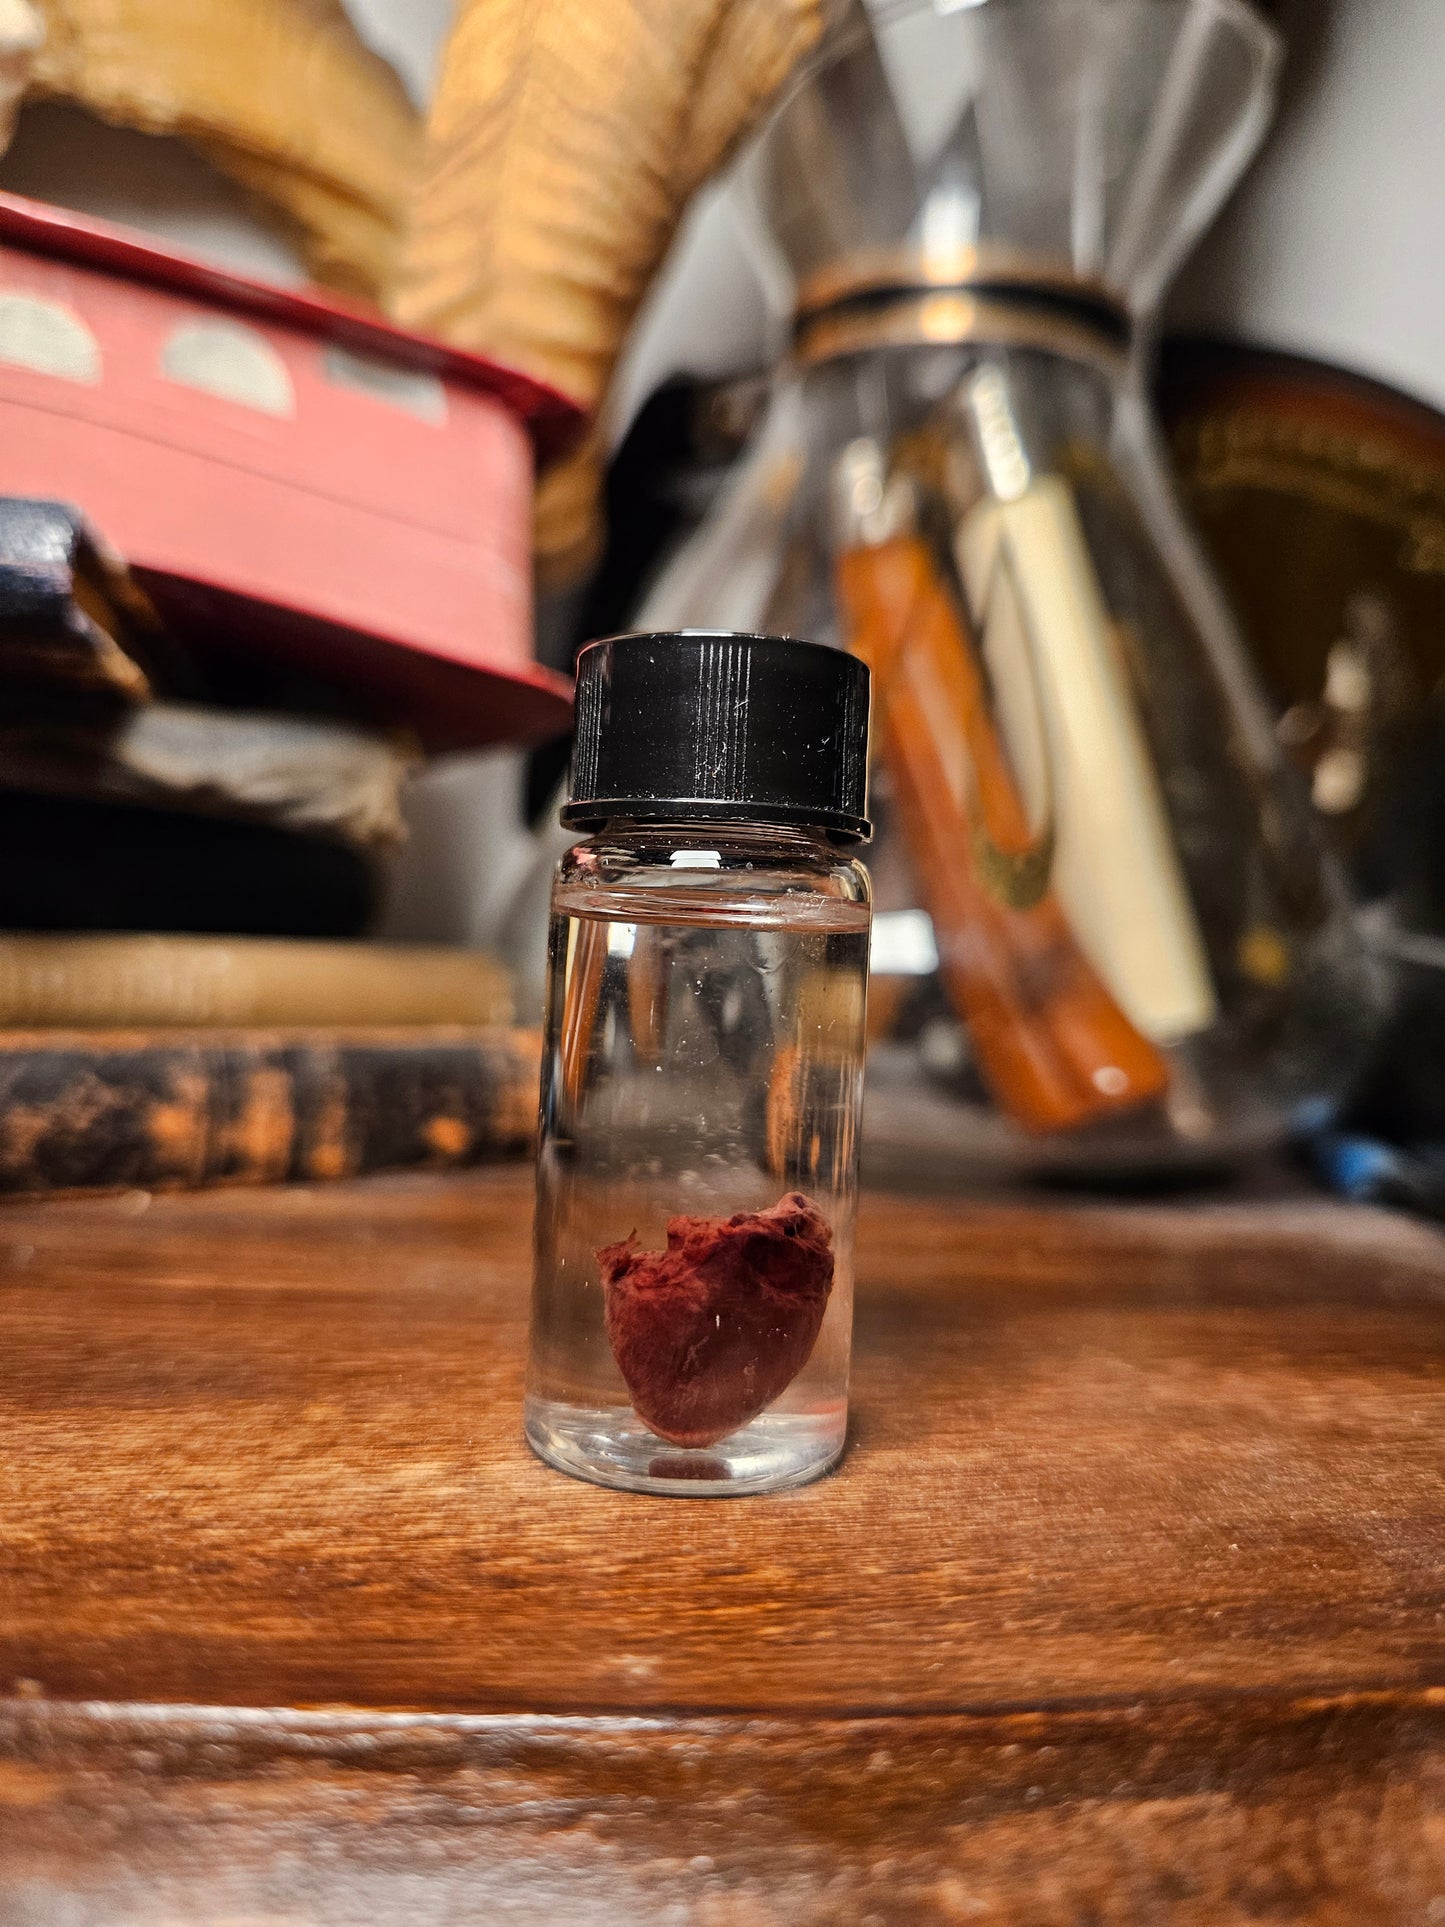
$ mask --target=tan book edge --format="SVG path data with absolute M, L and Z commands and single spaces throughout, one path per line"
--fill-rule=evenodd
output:
M 0 1026 L 17 1029 L 320 1026 L 495 1025 L 510 1022 L 514 1008 L 510 977 L 500 962 L 485 953 L 430 947 L 269 939 L 114 935 L 51 936 L 22 934 L 0 937 Z

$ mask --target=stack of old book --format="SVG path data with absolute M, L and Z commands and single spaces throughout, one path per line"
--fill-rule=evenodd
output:
M 507 974 L 486 955 L 367 943 L 388 855 L 402 834 L 400 789 L 419 752 L 413 740 L 331 715 L 300 690 L 269 690 L 269 707 L 251 707 L 164 628 L 118 558 L 63 503 L 0 500 L 0 1085 L 0 1191 L 328 1178 L 391 1165 L 462 1162 L 527 1143 L 535 1104 L 535 1041 L 515 1028 Z

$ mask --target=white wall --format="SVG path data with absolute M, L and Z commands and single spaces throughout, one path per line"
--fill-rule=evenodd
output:
M 1358 369 L 1445 408 L 1445 0 L 1308 0 L 1285 19 L 1291 38 L 1285 106 L 1268 145 L 1240 192 L 1184 274 L 1170 312 L 1180 322 L 1226 328 L 1264 343 Z

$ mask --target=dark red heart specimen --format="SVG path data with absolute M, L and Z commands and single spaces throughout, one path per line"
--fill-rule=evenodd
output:
M 779 1397 L 806 1363 L 816 1341 L 832 1287 L 834 1267 L 830 1228 L 815 1204 L 796 1191 L 770 1209 L 719 1218 L 679 1216 L 669 1220 L 665 1252 L 642 1250 L 635 1236 L 596 1251 L 604 1283 L 606 1332 L 639 1417 L 659 1436 L 682 1447 L 708 1446 L 738 1429 Z

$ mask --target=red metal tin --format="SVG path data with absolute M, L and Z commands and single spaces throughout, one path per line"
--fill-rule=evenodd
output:
M 581 424 L 573 404 L 523 375 L 407 332 L 332 299 L 256 283 L 92 220 L 0 194 L 0 493 L 72 500 L 121 552 L 192 647 L 249 651 L 338 686 L 350 707 L 415 729 L 432 748 L 543 738 L 566 727 L 570 687 L 531 658 L 530 539 L 532 463 L 560 449 Z

